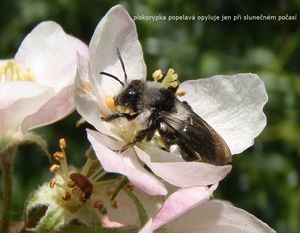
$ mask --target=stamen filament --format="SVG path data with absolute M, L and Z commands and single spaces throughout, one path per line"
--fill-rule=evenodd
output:
M 81 174 L 85 176 L 89 173 L 88 172 L 90 169 L 93 163 L 93 160 L 88 158 L 88 159 L 84 165 L 82 169 Z
M 98 186 L 98 188 L 108 185 L 115 184 L 121 179 L 117 178 L 114 178 L 116 179 L 112 179 L 104 181 L 97 182 L 93 184 L 93 187 L 97 188 Z
M 127 177 L 122 177 L 122 178 L 119 183 L 119 184 L 113 194 L 111 198 L 111 201 L 113 201 L 116 197 L 120 191 L 124 186 L 125 185 L 129 182 L 128 181 Z
M 96 176 L 92 178 L 90 178 L 91 183 L 92 182 L 95 182 L 107 174 L 105 173 L 107 172 L 103 171 Z
M 60 160 L 62 171 L 63 171 L 62 174 L 65 181 L 69 180 L 68 173 L 69 175 L 69 172 L 67 160 L 65 150 L 63 147 L 61 150 L 63 154 L 64 158 L 61 160 Z
M 102 173 L 103 173 L 103 169 L 97 169 L 88 177 L 90 181 L 91 180 L 92 180 L 97 176 Z

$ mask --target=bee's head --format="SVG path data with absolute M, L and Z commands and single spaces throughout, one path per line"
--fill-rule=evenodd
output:
M 124 107 L 126 109 L 137 113 L 139 106 L 141 106 L 143 96 L 144 86 L 144 82 L 140 80 L 133 80 L 114 98 L 115 105 L 118 106 Z
M 141 105 L 142 101 L 142 96 L 144 88 L 144 82 L 140 80 L 132 80 L 129 84 L 127 81 L 127 74 L 125 69 L 125 65 L 120 52 L 119 48 L 117 46 L 117 56 L 121 64 L 124 74 L 124 79 L 125 83 L 122 81 L 116 76 L 112 74 L 105 72 L 100 72 L 100 74 L 110 77 L 119 82 L 123 87 L 122 91 L 117 95 L 114 98 L 114 105 L 123 111 L 129 112 L 131 113 L 135 112 L 136 113 Z

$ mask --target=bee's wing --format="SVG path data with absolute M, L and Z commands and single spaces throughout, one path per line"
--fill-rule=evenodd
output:
M 187 119 L 183 120 L 179 118 L 172 114 L 161 114 L 161 121 L 167 125 L 167 129 L 178 137 L 178 140 L 190 149 L 198 153 L 204 161 L 218 165 L 223 165 L 231 162 L 231 153 L 226 143 L 220 135 L 204 120 L 198 115 L 189 108 L 189 115 Z

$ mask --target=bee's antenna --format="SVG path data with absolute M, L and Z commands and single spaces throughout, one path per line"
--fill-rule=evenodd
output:
M 125 82 L 127 85 L 127 76 L 125 68 L 125 65 L 123 60 L 121 56 L 121 54 L 118 46 L 117 48 L 117 55 L 119 59 L 124 73 Z
M 100 72 L 100 74 L 105 75 L 114 79 L 119 82 L 122 86 L 126 86 L 125 85 L 120 79 L 113 75 L 105 72 Z

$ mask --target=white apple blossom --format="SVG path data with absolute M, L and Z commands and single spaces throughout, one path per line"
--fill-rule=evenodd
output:
M 129 121 L 122 119 L 108 123 L 101 120 L 101 116 L 106 116 L 112 113 L 108 101 L 109 97 L 114 96 L 121 90 L 121 85 L 115 80 L 99 74 L 104 71 L 116 76 L 124 83 L 124 74 L 116 52 L 118 47 L 124 61 L 128 77 L 128 82 L 135 79 L 146 80 L 146 67 L 144 62 L 142 49 L 137 36 L 136 26 L 131 18 L 122 6 L 118 5 L 110 9 L 97 26 L 89 46 L 89 60 L 79 57 L 78 74 L 76 80 L 76 108 L 85 120 L 94 126 L 98 131 L 88 130 L 88 137 L 105 171 L 120 173 L 127 176 L 133 184 L 152 195 L 165 195 L 167 191 L 164 185 L 158 177 L 173 185 L 183 188 L 194 186 L 202 186 L 214 184 L 223 179 L 231 169 L 231 165 L 223 166 L 215 166 L 207 163 L 197 162 L 185 162 L 180 155 L 168 152 L 152 144 L 140 143 L 120 154 L 113 151 L 120 149 L 125 144 L 131 141 L 133 132 L 137 130 L 135 121 Z M 267 101 L 267 94 L 263 83 L 257 75 L 248 73 L 229 76 L 220 75 L 209 78 L 183 82 L 179 88 L 187 94 L 180 98 L 188 102 L 196 113 L 211 125 L 223 138 L 229 147 L 232 154 L 240 153 L 252 145 L 256 136 L 262 131 L 266 124 L 266 118 L 263 112 L 263 107 Z M 145 169 L 144 164 L 152 171 Z
M 77 63 L 77 52 L 87 59 L 88 53 L 87 46 L 79 40 L 65 33 L 61 27 L 56 23 L 51 21 L 45 21 L 36 26 L 24 39 L 13 59 L 0 60 L 0 151 L 4 150 L 8 145 L 23 140 L 28 131 L 34 128 L 52 123 L 66 116 L 74 110 L 73 89 Z

